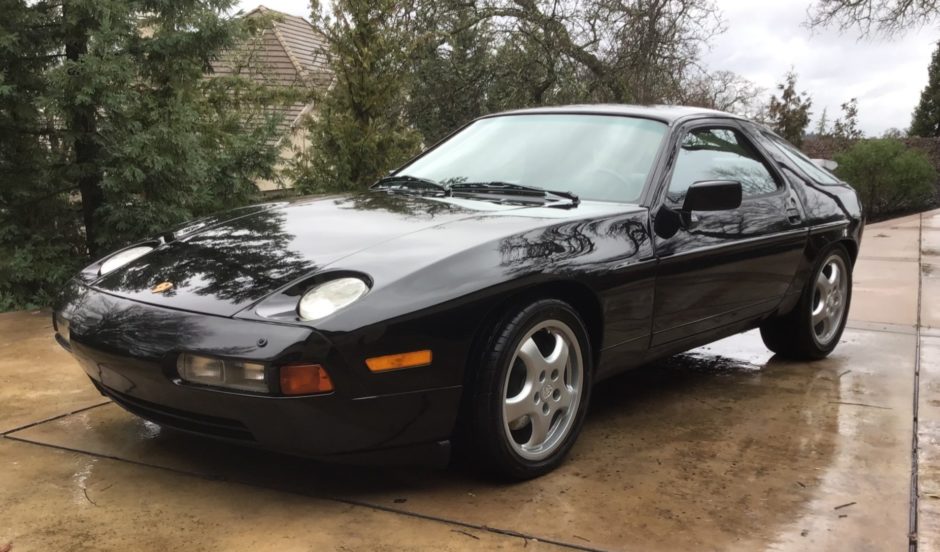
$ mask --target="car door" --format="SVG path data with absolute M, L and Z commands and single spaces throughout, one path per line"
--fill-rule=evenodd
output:
M 784 179 L 733 119 L 696 122 L 677 130 L 670 163 L 653 209 L 655 250 L 659 261 L 656 280 L 651 345 L 655 347 L 686 338 L 694 341 L 696 336 L 710 338 L 714 331 L 741 325 L 773 310 L 781 300 L 792 280 L 805 244 L 806 232 L 796 205 Z M 683 200 L 690 185 L 703 181 L 736 181 L 741 183 L 742 197 L 740 206 L 735 209 L 707 212 L 682 212 Z M 655 219 L 680 213 L 676 227 L 665 233 Z

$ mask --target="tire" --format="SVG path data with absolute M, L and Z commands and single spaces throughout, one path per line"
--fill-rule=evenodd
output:
M 561 464 L 580 433 L 590 400 L 593 364 L 587 330 L 578 313 L 567 303 L 553 299 L 543 299 L 507 313 L 484 342 L 475 373 L 471 375 L 466 426 L 468 433 L 466 446 L 482 467 L 501 477 L 513 480 L 531 479 L 549 472 Z
M 815 360 L 824 358 L 832 352 L 839 342 L 847 320 L 852 294 L 852 264 L 846 249 L 837 244 L 825 251 L 814 267 L 811 278 L 807 282 L 796 307 L 786 315 L 767 320 L 759 328 L 765 345 L 772 351 L 784 357 L 802 360 Z

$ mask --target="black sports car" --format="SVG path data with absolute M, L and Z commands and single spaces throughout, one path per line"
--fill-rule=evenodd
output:
M 74 354 L 99 390 L 129 411 L 162 425 L 237 442 L 326 459 L 359 459 L 379 453 L 383 459 L 446 458 L 454 439 L 496 472 L 516 478 L 537 476 L 557 466 L 577 439 L 595 383 L 622 371 L 757 326 L 768 348 L 782 355 L 814 359 L 826 356 L 839 342 L 851 298 L 851 274 L 862 232 L 861 207 L 853 190 L 768 129 L 726 113 L 679 107 L 578 106 L 517 111 L 477 119 L 361 193 L 257 205 L 206 218 L 119 251 L 83 270 L 62 294 L 54 313 L 57 340 Z

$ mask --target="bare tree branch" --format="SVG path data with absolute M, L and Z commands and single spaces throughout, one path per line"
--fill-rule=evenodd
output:
M 810 9 L 808 23 L 810 27 L 836 26 L 843 30 L 857 28 L 863 36 L 878 34 L 893 36 L 907 29 L 922 27 L 936 21 L 940 15 L 940 0 L 818 0 Z

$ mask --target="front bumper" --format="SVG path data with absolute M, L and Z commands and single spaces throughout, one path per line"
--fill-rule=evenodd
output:
M 196 314 L 139 303 L 107 294 L 76 283 L 69 288 L 56 308 L 55 320 L 69 320 L 68 338 L 58 333 L 57 340 L 71 352 L 100 391 L 130 412 L 161 425 L 242 444 L 251 445 L 304 456 L 341 460 L 400 460 L 406 462 L 415 455 L 424 463 L 440 464 L 446 460 L 447 442 L 454 426 L 460 398 L 461 386 L 401 390 L 399 385 L 387 393 L 376 393 L 376 382 L 361 382 L 362 374 L 345 365 L 344 357 L 327 338 L 308 328 Z M 183 351 L 275 364 L 288 361 L 315 361 L 328 369 L 336 389 L 330 394 L 294 397 L 252 394 L 188 384 L 179 379 L 175 367 L 176 357 Z

